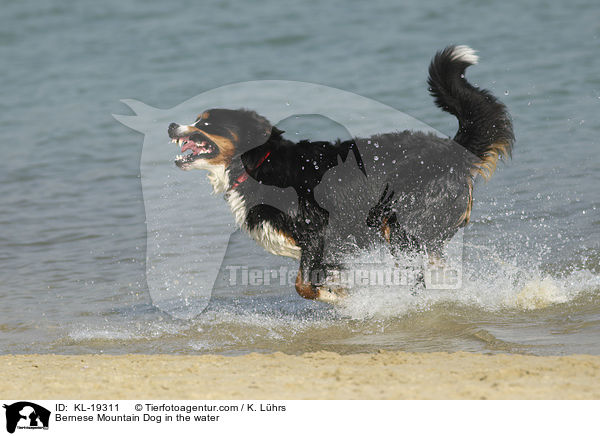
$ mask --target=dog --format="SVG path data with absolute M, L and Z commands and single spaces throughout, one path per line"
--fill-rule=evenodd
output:
M 430 259 L 441 258 L 445 243 L 462 227 L 468 224 L 472 209 L 474 180 L 478 174 L 487 180 L 493 173 L 499 159 L 510 157 L 514 141 L 511 118 L 505 106 L 488 91 L 472 85 L 465 78 L 466 68 L 479 62 L 476 53 L 468 46 L 450 46 L 436 53 L 429 67 L 428 88 L 437 106 L 458 118 L 458 130 L 453 139 L 422 132 L 400 131 L 341 141 L 290 141 L 265 118 L 250 110 L 211 109 L 204 112 L 191 125 L 169 124 L 168 135 L 186 154 L 176 156 L 175 164 L 182 170 L 205 169 L 215 192 L 224 194 L 237 224 L 270 253 L 298 259 L 300 264 L 295 286 L 297 293 L 304 298 L 331 302 L 344 291 L 327 285 L 326 279 L 331 266 L 325 254 L 337 269 L 335 253 L 365 247 L 377 240 L 389 245 L 392 252 L 425 252 Z

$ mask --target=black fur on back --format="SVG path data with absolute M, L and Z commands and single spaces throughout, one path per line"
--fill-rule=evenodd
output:
M 267 143 L 245 153 L 230 166 L 230 182 L 233 186 L 241 173 L 247 172 L 251 178 L 234 188 L 244 198 L 248 210 L 246 222 L 250 229 L 259 227 L 265 220 L 278 230 L 292 237 L 301 247 L 317 236 L 325 239 L 324 249 L 337 254 L 350 236 L 357 246 L 366 247 L 381 237 L 381 222 L 392 223 L 397 245 L 439 253 L 443 245 L 462 225 L 461 218 L 469 202 L 471 170 L 475 157 L 452 140 L 418 132 L 403 131 L 340 142 L 308 141 L 293 142 L 283 138 L 278 130 L 274 128 Z M 385 207 L 379 207 L 380 197 L 386 188 L 391 195 Z

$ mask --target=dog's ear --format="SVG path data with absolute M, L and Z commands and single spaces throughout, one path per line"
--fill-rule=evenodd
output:
M 253 111 L 243 111 L 243 116 L 238 127 L 240 135 L 239 139 L 242 151 L 247 151 L 260 146 L 267 142 L 275 129 L 266 118 Z
M 275 126 L 273 126 L 271 130 L 271 136 L 281 136 L 286 131 L 281 130 Z

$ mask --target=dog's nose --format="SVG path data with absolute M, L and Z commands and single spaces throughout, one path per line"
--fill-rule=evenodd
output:
M 168 128 L 168 133 L 170 137 L 176 136 L 175 135 L 175 133 L 179 126 L 177 123 L 171 123 Z

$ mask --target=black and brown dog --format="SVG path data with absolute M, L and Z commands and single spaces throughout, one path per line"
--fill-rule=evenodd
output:
M 498 159 L 510 155 L 514 139 L 511 120 L 505 106 L 487 91 L 473 86 L 464 77 L 465 69 L 479 60 L 473 50 L 465 46 L 451 46 L 435 54 L 429 69 L 429 89 L 438 107 L 458 117 L 459 127 L 453 140 L 426 133 L 406 131 L 382 134 L 345 141 L 328 142 L 292 141 L 285 139 L 280 131 L 257 113 L 247 110 L 214 109 L 203 112 L 192 125 L 170 124 L 168 135 L 188 154 L 177 156 L 176 165 L 183 170 L 205 169 L 215 191 L 224 193 L 238 224 L 269 252 L 299 259 L 300 265 L 295 289 L 302 297 L 327 301 L 334 299 L 338 292 L 325 285 L 327 272 L 326 253 L 338 253 L 349 247 L 366 247 L 376 239 L 388 242 L 394 250 L 424 252 L 433 257 L 440 256 L 445 242 L 469 221 L 472 206 L 474 177 L 479 174 L 488 179 L 494 172 Z

